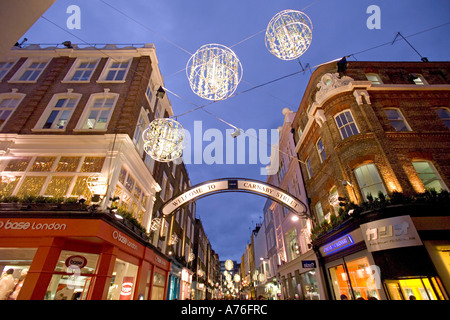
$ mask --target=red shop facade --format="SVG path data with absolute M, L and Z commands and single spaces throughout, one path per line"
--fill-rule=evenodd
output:
M 168 274 L 171 268 L 169 260 L 150 244 L 108 214 L 74 215 L 67 214 L 55 215 L 34 215 L 22 214 L 2 214 L 0 218 L 0 270 L 3 277 L 8 276 L 14 284 L 8 291 L 0 293 L 3 300 L 164 300 L 167 294 Z

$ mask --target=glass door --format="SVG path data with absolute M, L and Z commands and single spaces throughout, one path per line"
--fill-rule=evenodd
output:
M 335 300 L 353 300 L 351 286 L 345 269 L 343 263 L 335 266 L 328 269 L 335 298 Z

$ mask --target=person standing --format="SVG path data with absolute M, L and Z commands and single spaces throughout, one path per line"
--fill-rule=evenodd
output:
M 14 276 L 13 278 L 14 269 L 8 269 L 5 274 L 0 280 L 0 300 L 7 300 L 13 289 L 14 289 L 15 283 Z

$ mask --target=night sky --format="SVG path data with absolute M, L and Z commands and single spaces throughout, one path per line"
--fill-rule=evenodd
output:
M 309 1 L 281 0 L 132 0 L 57 0 L 55 4 L 45 13 L 25 35 L 29 43 L 48 45 L 68 40 L 76 44 L 136 44 L 151 43 L 155 45 L 160 68 L 175 115 L 179 115 L 211 102 L 195 95 L 190 88 L 185 69 L 190 56 L 203 45 L 215 43 L 230 47 L 237 55 L 243 66 L 243 76 L 234 97 L 205 106 L 214 116 L 199 109 L 176 118 L 193 136 L 195 123 L 201 124 L 203 133 L 210 129 L 217 129 L 209 132 L 221 133 L 223 142 L 223 164 L 193 163 L 193 157 L 187 167 L 192 185 L 216 178 L 241 177 L 265 181 L 267 177 L 260 174 L 260 168 L 266 166 L 260 160 L 255 164 L 251 164 L 248 155 L 244 164 L 237 164 L 237 155 L 235 151 L 233 164 L 226 160 L 225 141 L 231 127 L 216 117 L 244 130 L 275 129 L 283 124 L 282 108 L 297 110 L 312 71 L 307 70 L 285 78 L 308 65 L 312 67 L 349 55 L 348 61 L 420 61 L 419 54 L 433 61 L 447 61 L 450 57 L 450 0 L 417 1 L 313 0 Z M 265 197 L 242 193 L 224 193 L 210 196 L 197 201 L 197 216 L 200 217 L 213 248 L 219 255 L 221 260 L 231 259 L 239 261 L 250 238 L 250 230 L 262 220 Z M 303 11 L 313 22 L 313 38 L 311 46 L 298 60 L 286 61 L 278 59 L 267 50 L 264 39 L 265 30 L 272 17 L 279 12 L 288 9 Z M 68 29 L 67 21 L 71 14 L 66 12 L 69 5 L 77 5 L 81 10 L 81 29 Z M 366 22 L 373 14 L 366 11 L 371 4 L 380 7 L 380 29 L 369 29 Z M 414 50 L 403 40 L 391 44 L 399 31 L 419 53 Z M 211 142 L 203 137 L 202 150 L 197 149 L 192 152 L 202 152 Z M 265 84 L 279 78 L 284 79 Z

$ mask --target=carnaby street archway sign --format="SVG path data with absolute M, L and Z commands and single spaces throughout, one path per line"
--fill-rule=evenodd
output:
M 305 204 L 292 195 L 284 191 L 279 188 L 269 184 L 255 180 L 250 179 L 232 178 L 225 178 L 221 179 L 211 180 L 192 187 L 190 189 L 166 202 L 160 209 L 164 217 L 169 215 L 174 212 L 180 207 L 199 198 L 217 193 L 226 192 L 247 192 L 263 196 L 271 199 L 279 203 L 300 216 L 306 216 L 307 209 Z

